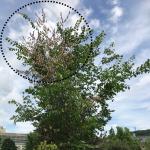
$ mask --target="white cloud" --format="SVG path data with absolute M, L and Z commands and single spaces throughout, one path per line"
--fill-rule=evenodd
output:
M 100 20 L 96 19 L 91 19 L 89 25 L 90 23 L 90 27 L 95 29 L 99 28 L 100 30 L 101 26 Z
M 80 16 L 74 11 L 62 5 L 55 4 L 51 5 L 49 5 L 43 4 L 42 7 L 43 8 L 50 23 L 54 24 L 55 25 L 60 19 L 60 14 L 61 12 L 64 19 L 68 14 L 70 11 L 70 14 L 67 22 L 66 23 L 67 25 L 65 26 L 71 26 L 75 24 L 78 19 L 80 19 L 81 16 Z M 87 20 L 88 17 L 93 13 L 93 9 L 91 8 L 87 8 L 84 6 L 83 6 L 82 2 L 79 1 L 79 0 L 75 2 L 73 1 L 69 1 L 63 0 L 65 1 L 61 1 L 66 4 L 67 4 L 73 8 L 74 8 Z M 41 9 L 38 9 L 38 13 L 40 10 Z M 85 24 L 85 22 L 82 23 Z
M 5 96 L 10 92 L 12 91 L 12 85 L 11 80 L 12 82 L 11 78 L 9 74 L 3 74 L 3 72 L 4 68 L 2 67 L 0 67 L 1 78 L 0 83 L 0 95 Z M 6 85 L 6 81 L 7 79 L 7 83 Z
M 18 42 L 22 41 L 23 36 L 26 37 L 30 34 L 33 30 L 30 24 L 20 16 L 18 16 L 17 14 L 15 15 L 19 17 L 14 17 L 17 18 L 18 18 L 17 21 L 14 19 L 14 20 L 13 24 L 10 24 L 9 26 L 9 30 L 8 37 L 12 39 L 13 40 L 20 41 Z M 15 26 L 15 28 L 12 28 L 11 25 L 14 25 L 18 21 L 21 20 L 19 21 L 23 20 L 24 22 L 25 23 L 21 25 L 20 23 L 19 26 Z
M 119 2 L 119 0 L 112 0 L 112 4 L 115 5 L 117 5 Z
M 117 34 L 116 32 L 113 36 L 113 40 L 114 39 L 116 44 L 116 48 L 119 52 L 124 53 L 131 53 L 134 51 L 145 42 L 147 41 L 148 42 L 150 38 L 150 26 L 149 28 L 150 20 L 150 16 L 149 18 L 150 10 L 150 1 L 141 1 L 141 2 L 135 5 L 133 10 L 132 12 L 131 10 L 130 17 L 129 15 L 127 20 L 122 23 L 120 23 L 117 27 Z
M 9 130 L 11 129 L 5 131 L 8 131 L 6 132 L 20 133 L 27 133 L 32 132 L 35 128 L 34 129 L 33 124 L 32 126 L 30 122 L 22 122 L 24 123 L 20 122 L 16 124 L 13 124 L 13 129 Z
M 80 0 L 73 1 L 69 0 L 64 0 L 60 1 L 62 2 L 69 5 L 70 6 L 74 8 L 76 8 L 81 4 Z
M 78 10 L 83 16 L 86 20 L 87 18 L 87 17 L 91 16 L 92 12 L 93 14 L 93 10 L 94 9 L 90 8 L 83 7 L 83 8 Z
M 111 15 L 110 19 L 113 23 L 117 23 L 123 14 L 123 8 L 119 6 L 114 6 L 111 11 Z
M 121 109 L 113 113 L 113 118 L 116 118 L 116 122 L 117 126 L 125 126 L 129 128 L 131 130 L 133 130 L 134 128 L 138 129 L 136 130 L 149 129 L 149 125 L 148 123 L 150 120 L 149 116 L 150 112 L 149 114 L 145 109 L 145 113 L 140 109 L 135 110 L 131 111 L 130 111 L 127 109 L 122 109 L 121 111 Z M 115 124 L 114 121 L 110 121 L 108 125 L 108 127 L 109 127 Z
M 16 1 L 14 0 L 5 0 L 10 3 L 14 3 Z
M 4 126 L 4 128 L 8 126 L 13 126 L 14 128 L 15 129 L 9 128 L 9 132 L 13 131 L 13 130 L 17 129 L 17 125 L 15 128 L 13 121 L 11 120 L 10 119 L 15 112 L 15 106 L 13 105 L 8 104 L 8 101 L 14 99 L 15 99 L 20 102 L 22 101 L 22 93 L 25 88 L 30 85 L 28 81 L 20 77 L 11 70 L 4 61 L 4 60 L 1 59 L 3 57 L 0 57 L 0 63 L 1 61 L 0 72 L 0 78 L 1 76 L 0 85 L 0 126 Z M 21 130 L 25 130 L 25 127 L 24 129 Z M 26 130 L 25 132 L 27 132 Z
M 116 97 L 114 102 L 112 103 L 110 103 L 110 108 L 116 111 L 112 113 L 112 119 L 108 124 L 106 129 L 107 129 L 114 125 L 114 124 L 118 126 L 125 126 L 133 130 L 133 127 L 135 127 L 138 129 L 148 129 L 149 127 L 148 122 L 150 121 L 149 117 L 150 113 L 150 94 L 149 90 L 150 80 L 150 76 L 147 74 L 146 74 L 134 79 L 132 79 L 129 83 L 131 87 L 131 89 L 126 91 L 126 92 L 119 93 Z
M 150 49 L 148 48 L 144 49 L 141 49 L 139 53 L 136 55 L 136 59 L 135 60 L 136 62 L 135 67 L 137 67 L 144 63 L 145 61 L 146 60 L 150 58 Z

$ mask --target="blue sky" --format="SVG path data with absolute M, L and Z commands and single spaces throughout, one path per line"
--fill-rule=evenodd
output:
M 69 0 L 61 0 L 61 1 L 75 8 L 82 13 L 90 25 L 97 33 L 105 29 L 107 36 L 104 42 L 105 44 L 109 44 L 111 41 L 115 41 L 116 51 L 119 53 L 123 54 L 127 57 L 134 55 L 136 55 L 136 65 L 138 66 L 142 63 L 148 58 L 150 58 L 150 15 L 150 1 L 148 0 L 140 1 L 142 0 L 77 0 L 73 1 Z M 137 129 L 146 129 L 150 128 L 149 124 L 150 120 L 149 115 L 150 117 L 150 75 L 146 74 L 130 81 L 129 84 L 131 86 L 130 90 L 123 93 L 119 93 L 116 97 L 114 102 L 110 104 L 110 108 L 114 109 L 116 111 L 112 115 L 112 119 L 106 127 L 106 131 L 112 126 L 124 126 L 128 127 L 132 130 Z M 25 88 L 30 85 L 27 80 L 25 80 L 18 76 L 10 70 L 3 60 L 3 59 L 0 55 L 0 121 L 0 125 L 5 127 L 8 132 L 18 132 L 27 133 L 33 130 L 32 126 L 29 122 L 23 123 L 18 123 L 15 125 L 9 119 L 15 111 L 15 107 L 8 104 L 8 100 L 15 99 L 21 101 L 22 97 L 22 93 Z M 19 7 L 29 2 L 33 2 L 30 0 L 23 1 L 17 0 L 1 0 L 0 11 L 0 29 L 1 29 L 8 16 Z M 23 34 L 27 34 L 29 29 L 27 25 L 24 25 L 21 29 L 19 21 L 14 17 L 11 21 L 7 29 L 7 33 L 13 37 L 14 39 Z M 37 11 L 39 7 L 31 7 L 22 11 L 29 14 L 34 14 L 34 10 Z M 49 5 L 51 4 L 46 4 L 41 6 L 50 14 L 48 11 L 53 11 L 54 15 L 58 10 L 53 10 Z M 16 58 L 8 55 L 10 62 L 17 66 L 17 62 Z M 65 10 L 60 10 L 65 13 Z

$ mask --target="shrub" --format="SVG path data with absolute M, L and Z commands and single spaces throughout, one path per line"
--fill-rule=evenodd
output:
M 38 133 L 34 132 L 32 132 L 28 134 L 27 138 L 26 147 L 25 145 L 25 150 L 31 150 L 36 149 L 37 145 L 38 147 L 39 142 L 39 138 Z
M 143 146 L 144 146 L 145 150 L 150 150 L 150 138 L 148 138 L 145 142 Z
M 1 150 L 17 150 L 17 148 L 14 142 L 14 141 L 9 138 L 8 138 L 4 140 L 1 147 Z
M 108 145 L 107 150 L 131 150 L 127 144 L 119 140 L 115 140 L 117 141 L 110 142 Z
M 141 150 L 140 143 L 132 134 L 129 130 L 128 128 L 117 127 L 116 129 L 116 133 L 115 130 L 113 128 L 109 131 L 109 135 L 101 140 L 100 145 L 100 149 L 98 150 Z
M 126 142 L 128 141 L 118 139 L 112 140 L 108 140 L 104 139 L 106 140 L 104 141 L 100 144 L 100 146 L 98 150 L 141 150 L 140 145 L 139 144 L 134 142 L 132 143 Z

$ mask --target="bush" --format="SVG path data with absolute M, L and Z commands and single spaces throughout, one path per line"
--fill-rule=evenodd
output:
M 108 145 L 107 150 L 131 150 L 128 145 L 123 142 L 119 140 L 115 140 L 117 141 L 110 142 Z
M 38 132 L 37 134 L 34 130 L 34 132 L 29 133 L 27 137 L 27 142 L 26 143 L 25 150 L 32 150 L 36 149 L 40 142 L 39 143 L 39 139 Z
M 132 144 L 124 140 L 117 139 L 113 140 L 106 140 L 105 138 L 105 142 L 104 140 L 100 145 L 99 149 L 97 150 L 141 150 L 140 145 L 136 143 L 133 142 Z
M 2 144 L 1 149 L 2 150 L 17 150 L 17 148 L 14 142 L 14 141 L 9 138 L 6 139 L 5 138 Z
M 144 146 L 145 150 L 150 150 L 150 138 L 146 139 L 146 140 L 143 146 Z
M 102 139 L 101 138 L 100 146 L 100 150 L 141 150 L 140 143 L 140 141 L 136 139 L 133 135 L 129 130 L 128 128 L 117 127 L 116 129 L 116 133 L 115 130 L 113 128 L 109 131 L 109 135 L 106 137 Z

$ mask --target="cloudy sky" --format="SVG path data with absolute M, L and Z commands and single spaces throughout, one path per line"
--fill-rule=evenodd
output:
M 73 1 L 69 0 L 61 0 L 61 2 L 68 4 L 78 10 L 86 19 L 90 25 L 97 33 L 103 30 L 106 32 L 107 36 L 105 42 L 108 43 L 111 41 L 115 41 L 116 51 L 124 55 L 127 57 L 134 55 L 136 55 L 136 64 L 137 66 L 144 62 L 148 58 L 150 58 L 150 4 L 150 0 L 106 0 L 77 0 Z M 132 130 L 137 129 L 149 129 L 150 115 L 150 75 L 146 74 L 135 79 L 132 79 L 129 83 L 131 86 L 131 90 L 118 94 L 115 101 L 109 106 L 116 111 L 112 115 L 112 119 L 107 125 L 106 129 L 108 129 L 112 126 L 126 126 Z M 22 91 L 31 84 L 28 81 L 16 75 L 6 64 L 0 55 L 0 125 L 6 128 L 7 132 L 18 132 L 27 133 L 33 130 L 32 126 L 29 122 L 23 123 L 18 123 L 15 125 L 9 119 L 15 111 L 15 107 L 8 104 L 8 100 L 15 99 L 21 102 L 22 98 Z M 0 11 L 0 30 L 4 23 L 10 15 L 14 11 L 21 6 L 29 2 L 33 2 L 30 0 L 23 1 L 17 0 L 1 0 Z M 22 23 L 18 22 L 17 17 L 13 17 L 7 28 L 7 34 L 15 39 L 25 34 L 29 33 L 30 29 L 26 24 L 22 25 Z M 57 9 L 50 6 L 52 4 L 44 4 L 41 6 L 48 13 L 49 17 L 56 15 Z M 39 8 L 42 9 L 38 6 L 34 7 L 29 7 L 23 10 L 23 12 L 29 14 L 31 17 L 34 13 L 34 11 L 38 12 Z M 18 63 L 15 57 L 8 55 L 8 59 L 13 65 L 17 65 Z M 61 8 L 62 13 L 68 12 L 65 9 Z

